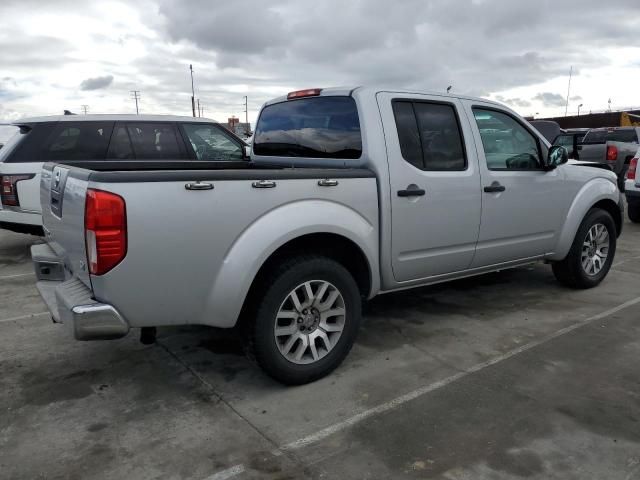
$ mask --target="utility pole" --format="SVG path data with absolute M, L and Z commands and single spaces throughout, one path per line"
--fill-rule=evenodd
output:
M 569 101 L 570 89 L 572 74 L 572 65 L 570 68 L 570 71 L 568 83 L 568 87 L 567 94 L 565 112 L 565 118 L 567 115 Z
M 191 96 L 192 109 L 193 117 L 196 117 L 195 106 L 195 98 L 194 87 L 193 72 L 193 68 L 191 63 L 190 65 L 191 82 L 192 90 L 192 98 Z
M 81 105 L 81 109 L 82 109 L 84 114 L 86 115 L 88 112 L 89 106 L 87 105 Z
M 134 90 L 135 91 L 130 91 L 131 97 L 132 98 L 135 100 L 136 110 L 136 114 L 139 114 L 139 109 L 138 102 L 140 99 L 140 91 Z
M 246 124 L 245 128 L 245 132 L 247 136 L 249 136 L 250 130 L 250 128 L 248 120 L 248 96 L 244 96 L 245 102 L 244 101 L 245 111 L 245 124 Z
M 198 97 L 197 101 L 198 117 L 201 117 L 201 112 L 200 101 Z

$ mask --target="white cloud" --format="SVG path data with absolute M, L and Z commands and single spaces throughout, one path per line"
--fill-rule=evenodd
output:
M 605 109 L 610 96 L 615 107 L 638 103 L 634 78 L 640 77 L 640 48 L 622 46 L 635 44 L 640 13 L 638 0 L 612 0 L 606 7 L 617 14 L 602 15 L 603 3 L 592 0 L 554 2 L 553 13 L 538 2 L 514 2 L 510 0 L 443 0 L 371 1 L 239 0 L 228 2 L 161 0 L 73 2 L 69 0 L 4 0 L 0 6 L 0 101 L 2 118 L 61 113 L 63 109 L 78 111 L 81 104 L 89 104 L 91 113 L 135 111 L 129 90 L 142 91 L 141 112 L 189 114 L 191 89 L 188 65 L 194 65 L 196 94 L 204 106 L 206 115 L 222 120 L 233 114 L 243 117 L 242 95 L 249 95 L 250 120 L 254 120 L 261 102 L 295 88 L 352 84 L 379 84 L 442 91 L 453 84 L 454 92 L 499 97 L 522 113 L 564 114 L 564 102 L 535 95 L 552 93 L 566 99 L 567 75 L 571 64 L 574 68 L 569 111 L 584 103 L 583 109 Z M 83 81 L 106 76 L 105 72 L 116 79 L 105 89 L 82 89 Z

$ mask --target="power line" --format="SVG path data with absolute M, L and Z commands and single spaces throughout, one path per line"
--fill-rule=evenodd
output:
M 132 98 L 134 98 L 136 107 L 136 114 L 139 114 L 139 111 L 138 102 L 141 97 L 140 95 L 140 91 L 134 90 L 135 91 L 130 91 L 131 97 Z
M 81 109 L 82 109 L 84 114 L 86 115 L 87 114 L 89 109 L 89 105 L 81 105 Z

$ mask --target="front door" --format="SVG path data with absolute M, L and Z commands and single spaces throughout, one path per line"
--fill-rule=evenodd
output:
M 472 267 L 480 267 L 540 256 L 553 251 L 564 220 L 569 193 L 561 168 L 545 172 L 542 160 L 548 147 L 516 116 L 506 110 L 499 109 L 493 104 L 465 100 L 464 104 L 469 117 L 473 119 L 473 129 L 477 144 L 480 172 L 482 179 L 482 212 L 480 232 Z
M 478 235 L 481 210 L 480 181 L 473 139 L 469 123 L 462 112 L 459 100 L 449 97 L 380 93 L 377 98 L 384 124 L 390 177 L 392 266 L 395 281 L 407 282 L 464 270 L 471 264 Z

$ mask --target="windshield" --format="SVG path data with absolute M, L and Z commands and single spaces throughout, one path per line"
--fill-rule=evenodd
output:
M 339 97 L 316 97 L 282 102 L 265 107 L 260 115 L 253 141 L 253 152 L 257 155 L 272 156 L 353 159 L 359 158 L 362 153 L 362 145 L 358 113 L 354 98 L 341 96 Z
M 638 140 L 635 129 L 618 129 L 614 130 L 602 129 L 590 130 L 583 139 L 583 143 L 588 144 L 606 143 L 608 141 L 614 141 L 632 143 L 638 143 Z

